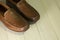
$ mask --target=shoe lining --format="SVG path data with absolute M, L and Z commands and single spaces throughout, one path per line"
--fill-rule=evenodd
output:
M 12 0 L 16 3 L 17 3 L 21 0 Z
M 3 5 L 0 5 L 0 14 L 5 15 L 3 14 L 7 11 L 7 7 L 6 9 Z

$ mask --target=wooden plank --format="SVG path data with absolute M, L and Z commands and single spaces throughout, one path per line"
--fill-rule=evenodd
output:
M 60 12 L 57 6 L 56 5 L 52 5 L 50 9 L 49 7 L 49 9 L 48 13 L 49 11 L 48 15 L 51 21 L 52 24 L 55 31 L 56 31 L 56 35 L 57 35 L 59 40 L 60 40 L 60 30 L 59 32 L 60 28 Z M 50 15 L 51 16 L 49 16 L 49 15 Z
M 53 8 L 52 5 L 55 5 L 55 3 L 54 0 L 53 0 L 53 3 L 52 0 L 49 1 L 48 0 L 42 0 L 46 8 L 47 7 L 48 9 L 46 10 L 46 13 L 44 13 L 42 14 L 42 13 L 39 14 L 41 15 L 40 21 L 37 22 L 37 25 L 40 32 L 42 40 L 59 40 L 59 37 L 57 36 L 56 30 L 54 29 L 53 24 L 51 23 L 52 22 L 52 19 L 50 20 L 50 17 L 48 17 L 55 13 L 50 13 L 51 12 L 51 10 L 54 10 L 52 9 Z M 52 8 L 50 8 L 51 6 Z M 52 12 L 54 12 L 54 11 L 52 11 Z M 45 14 L 43 15 L 43 14 Z M 50 4 L 51 3 L 51 4 Z M 56 5 L 57 6 L 57 5 Z M 55 7 L 55 6 L 54 7 Z M 49 8 L 50 8 L 50 9 Z M 50 9 L 51 9 L 51 10 Z M 49 10 L 49 11 L 48 11 Z M 58 11 L 58 10 L 57 10 Z M 51 14 L 51 15 L 50 15 Z M 56 14 L 55 14 L 56 15 Z M 54 15 L 53 15 L 54 16 Z M 52 17 L 51 17 L 52 18 Z M 55 25 L 56 25 L 56 24 Z M 57 27 L 57 26 L 56 26 Z
M 6 30 L 2 27 L 5 27 L 1 21 L 0 22 L 0 40 L 7 40 L 7 36 L 8 38 L 7 33 Z
M 40 40 L 41 39 L 40 36 L 39 32 L 37 28 L 36 24 L 32 25 L 31 25 L 29 30 L 24 33 L 25 39 L 26 40 Z

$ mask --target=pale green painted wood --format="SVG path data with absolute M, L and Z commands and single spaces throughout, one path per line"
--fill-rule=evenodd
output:
M 60 0 L 25 0 L 38 11 L 40 15 L 40 19 L 37 23 L 30 25 L 30 27 L 26 32 L 22 33 L 19 32 L 19 33 L 11 31 L 12 30 L 7 29 L 5 25 L 1 22 L 0 23 L 0 40 L 60 40 Z M 1 1 L 3 1 L 5 4 L 6 1 L 5 0 L 0 0 Z

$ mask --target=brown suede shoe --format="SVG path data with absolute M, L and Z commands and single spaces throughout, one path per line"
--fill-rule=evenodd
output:
M 29 27 L 29 25 L 27 21 L 20 15 L 15 11 L 14 10 L 10 8 L 6 5 L 4 3 L 0 2 L 0 18 L 1 20 L 7 27 L 8 28 L 12 30 L 17 32 L 21 32 L 26 31 Z
M 24 0 L 7 0 L 6 3 L 7 1 L 7 5 L 13 8 L 19 13 L 23 16 L 30 22 L 35 23 L 40 17 L 40 16 L 36 10 L 32 7 Z

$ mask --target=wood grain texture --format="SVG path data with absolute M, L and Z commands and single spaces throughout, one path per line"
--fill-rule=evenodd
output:
M 10 30 L 6 28 L 4 24 L 0 21 L 0 40 L 60 40 L 60 8 L 59 10 L 60 6 L 60 1 L 59 3 L 60 0 L 27 0 L 27 2 L 35 8 L 39 13 L 41 17 L 39 21 L 37 23 L 30 25 L 30 29 L 23 33 L 17 33 Z M 5 0 L 1 0 L 4 2 L 5 2 Z

